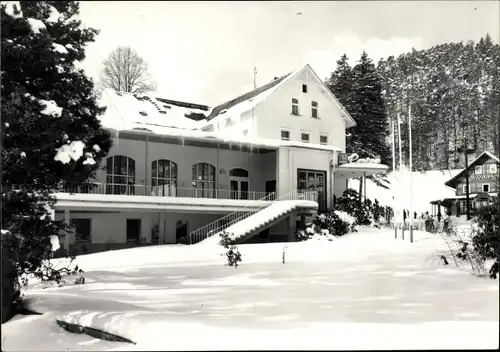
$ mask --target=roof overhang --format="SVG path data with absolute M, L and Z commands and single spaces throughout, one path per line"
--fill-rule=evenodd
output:
M 365 176 L 368 176 L 385 172 L 388 170 L 388 166 L 383 164 L 361 163 L 349 163 L 338 166 L 336 166 L 334 172 L 336 176 L 344 177 L 349 178 L 357 178 Z
M 453 177 L 447 181 L 446 180 L 445 185 L 454 189 L 458 186 L 459 181 L 457 180 L 461 177 L 465 175 L 466 169 L 470 169 L 470 168 L 475 166 L 475 165 L 479 160 L 485 156 L 486 156 L 495 161 L 499 164 L 500 160 L 495 156 L 489 152 L 488 151 L 484 151 L 472 161 L 469 163 L 468 167 L 463 169 Z

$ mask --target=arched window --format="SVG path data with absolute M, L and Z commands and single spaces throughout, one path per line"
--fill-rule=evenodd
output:
M 155 194 L 162 196 L 176 196 L 177 180 L 177 164 L 169 160 L 163 159 L 152 161 L 151 168 L 151 183 L 154 190 Z
M 213 165 L 206 163 L 199 163 L 193 165 L 192 170 L 192 183 L 193 187 L 197 189 L 197 197 L 210 198 L 215 198 L 215 188 L 216 190 L 215 177 L 216 170 Z
M 107 193 L 116 194 L 134 194 L 135 174 L 135 161 L 131 158 L 120 155 L 107 157 L 106 177 L 107 189 Z
M 234 177 L 249 177 L 249 173 L 247 170 L 240 168 L 234 168 L 229 171 L 229 176 Z

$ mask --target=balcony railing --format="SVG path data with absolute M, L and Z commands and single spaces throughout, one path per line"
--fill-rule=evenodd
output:
M 122 195 L 148 196 L 161 197 L 175 197 L 198 198 L 221 199 L 248 200 L 260 200 L 270 194 L 269 192 L 255 191 L 250 191 L 246 192 L 227 190 L 192 188 L 182 188 L 171 186 L 151 186 L 132 184 L 91 183 L 75 187 L 63 187 L 58 192 L 84 194 L 99 194 Z

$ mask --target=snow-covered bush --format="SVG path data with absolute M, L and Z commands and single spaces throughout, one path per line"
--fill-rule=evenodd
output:
M 371 205 L 371 201 L 367 200 L 368 201 L 363 202 L 359 200 L 359 194 L 353 189 L 349 188 L 343 192 L 342 196 L 337 199 L 336 206 L 336 210 L 343 211 L 355 218 L 358 225 L 370 225 L 371 223 L 370 216 L 371 218 L 370 209 Z
M 233 245 L 233 241 L 230 234 L 225 231 L 220 234 L 221 241 L 220 239 L 220 245 L 226 249 L 226 252 L 221 255 L 226 256 L 227 261 L 226 265 L 237 268 L 239 264 L 242 260 L 242 256 L 237 246 Z
M 337 237 L 342 236 L 350 232 L 355 231 L 354 227 L 356 223 L 355 219 L 345 212 L 335 210 L 329 210 L 328 212 L 320 214 L 313 221 L 313 222 L 306 225 L 305 229 L 298 229 L 297 234 L 297 241 L 304 241 L 312 239 L 324 239 L 331 241 Z
M 500 198 L 496 197 L 494 203 L 490 205 L 481 208 L 478 216 L 473 227 L 473 231 L 470 237 L 472 241 L 463 241 L 462 246 L 458 252 L 457 256 L 465 260 L 477 257 L 483 263 L 489 261 L 493 262 L 489 271 L 489 278 L 496 279 L 499 272 L 500 240 L 500 229 L 499 225 L 500 217 Z

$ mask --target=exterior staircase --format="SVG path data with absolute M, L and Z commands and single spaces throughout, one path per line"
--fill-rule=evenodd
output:
M 277 199 L 273 195 L 267 196 L 271 199 L 262 199 L 267 204 L 257 207 L 250 207 L 242 211 L 232 213 L 226 216 L 192 232 L 188 235 L 189 243 L 194 244 L 208 239 L 219 242 L 219 234 L 226 230 L 233 235 L 233 239 L 238 242 L 243 241 L 259 233 L 269 227 L 279 222 L 288 216 L 293 212 L 301 209 L 314 210 L 318 209 L 317 196 L 316 192 L 308 192 L 295 190 Z
M 228 233 L 232 234 L 232 238 L 235 243 L 242 243 L 256 235 L 257 235 L 262 231 L 273 226 L 292 215 L 296 210 L 316 210 L 318 206 L 316 202 L 310 201 L 286 201 L 282 202 L 278 202 L 263 210 L 254 214 L 226 229 Z

